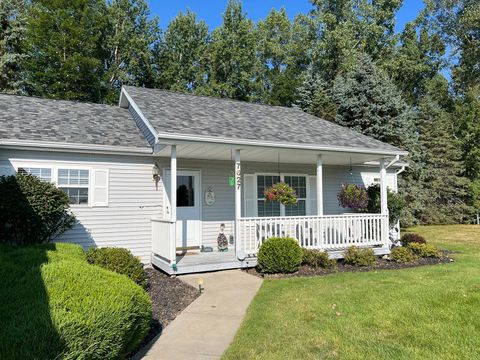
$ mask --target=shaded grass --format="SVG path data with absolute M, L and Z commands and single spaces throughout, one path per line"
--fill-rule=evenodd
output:
M 472 359 L 480 357 L 480 273 L 480 226 L 432 226 L 411 229 L 426 237 L 429 242 L 443 248 L 461 252 L 454 255 L 455 263 L 389 271 L 375 271 L 364 273 L 339 273 L 328 276 L 312 278 L 267 279 L 252 303 L 245 319 L 231 346 L 224 355 L 223 359 L 440 359 Z

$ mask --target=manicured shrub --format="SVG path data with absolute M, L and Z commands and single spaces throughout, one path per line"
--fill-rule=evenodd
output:
M 398 263 L 408 263 L 413 262 L 418 259 L 417 258 L 417 257 L 410 248 L 406 247 L 397 247 L 393 249 L 392 250 L 390 254 L 390 258 L 394 261 Z
M 41 180 L 33 175 L 25 174 L 18 174 L 14 176 L 0 176 L 0 243 L 20 245 L 46 243 L 73 226 L 75 222 L 75 218 L 69 209 L 69 200 L 66 194 L 52 184 Z
M 0 325 L 0 359 L 124 359 L 141 344 L 151 325 L 151 302 L 144 290 L 125 277 L 110 271 L 87 264 L 81 247 L 71 244 L 49 244 L 24 247 L 0 246 Z
M 387 200 L 389 216 L 389 220 L 390 226 L 394 226 L 400 219 L 402 212 L 405 207 L 405 201 L 403 196 L 388 189 L 387 190 Z M 380 213 L 381 209 L 380 184 L 374 184 L 367 188 L 368 201 L 367 210 L 370 213 Z
M 402 245 L 403 246 L 407 246 L 411 243 L 416 243 L 425 244 L 426 242 L 425 238 L 424 238 L 420 235 L 413 233 L 407 233 L 402 236 L 400 241 Z
M 260 247 L 257 259 L 257 263 L 260 270 L 265 273 L 289 273 L 297 271 L 302 261 L 302 250 L 297 241 L 292 238 L 281 238 L 273 237 L 266 240 Z
M 373 249 L 365 248 L 366 249 L 361 249 L 355 246 L 350 246 L 344 253 L 344 261 L 348 264 L 359 266 L 372 266 L 376 263 L 376 258 Z
M 87 251 L 86 256 L 88 263 L 99 266 L 126 276 L 128 277 L 136 283 L 145 288 L 147 285 L 147 277 L 143 265 L 140 260 L 131 253 L 128 249 L 120 248 L 110 248 L 107 247 L 103 248 L 92 248 Z
M 442 254 L 441 253 L 437 248 L 430 244 L 418 243 L 413 242 L 408 244 L 408 248 L 414 253 L 418 256 L 422 258 L 440 258 Z
M 332 268 L 336 267 L 337 263 L 334 259 L 330 259 L 328 253 L 320 250 L 314 249 L 308 249 L 302 248 L 303 256 L 302 263 L 316 268 L 318 267 L 327 268 Z

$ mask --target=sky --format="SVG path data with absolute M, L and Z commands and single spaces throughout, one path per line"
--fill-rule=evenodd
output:
M 175 17 L 179 12 L 189 9 L 196 13 L 199 19 L 205 20 L 211 30 L 219 26 L 222 20 L 222 14 L 228 0 L 149 0 L 150 9 L 152 14 L 159 16 L 161 28 L 165 29 L 171 19 Z M 299 13 L 308 13 L 312 8 L 311 3 L 307 0 L 243 0 L 243 6 L 249 18 L 255 21 L 265 18 L 272 8 L 279 9 L 284 6 L 290 18 Z M 401 31 L 406 23 L 416 18 L 419 12 L 423 7 L 423 1 L 419 0 L 404 0 L 404 5 L 397 14 L 397 31 Z

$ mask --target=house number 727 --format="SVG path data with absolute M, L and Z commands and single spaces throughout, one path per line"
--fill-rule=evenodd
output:
M 236 163 L 235 166 L 235 174 L 237 186 L 237 189 L 240 190 L 241 186 L 241 165 L 238 163 Z

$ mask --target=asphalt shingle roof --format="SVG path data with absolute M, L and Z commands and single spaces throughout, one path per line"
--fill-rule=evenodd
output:
M 305 113 L 299 109 L 250 103 L 246 102 L 177 93 L 163 90 L 125 86 L 124 88 L 138 106 L 157 132 L 187 135 L 201 135 L 234 139 L 255 140 L 273 142 L 342 147 L 391 151 L 401 151 L 400 149 L 349 129 Z
M 129 147 L 144 149 L 150 147 L 136 125 L 128 110 L 116 106 L 68 101 L 52 100 L 30 97 L 0 94 L 0 139 L 7 140 L 19 140 L 101 145 Z

